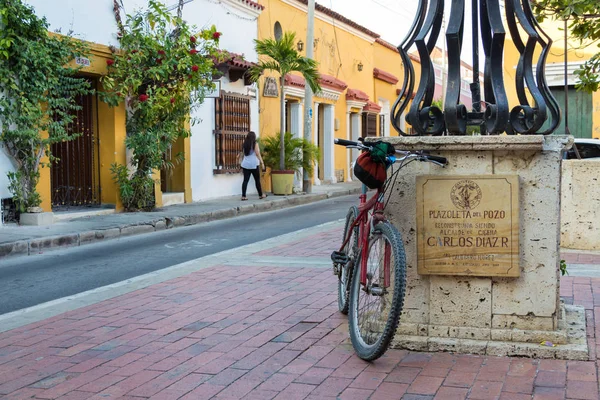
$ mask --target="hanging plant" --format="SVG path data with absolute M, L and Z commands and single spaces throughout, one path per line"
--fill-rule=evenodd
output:
M 127 111 L 127 129 L 126 147 L 134 152 L 131 162 L 135 172 L 130 176 L 125 165 L 112 165 L 112 173 L 120 188 L 121 198 L 127 210 L 145 209 L 153 207 L 154 201 L 152 171 L 172 167 L 164 162 L 164 154 L 179 137 L 185 137 L 190 134 L 188 126 L 194 123 L 190 118 L 191 112 L 203 102 L 206 91 L 214 89 L 212 79 L 215 72 L 214 61 L 219 59 L 218 45 L 221 34 L 215 27 L 199 31 L 194 27 L 187 25 L 181 18 L 182 0 L 176 17 L 172 15 L 160 1 L 150 0 L 147 10 L 128 15 L 124 24 L 121 20 L 118 6 L 115 0 L 115 15 L 119 29 L 117 35 L 120 46 L 119 50 L 112 48 L 114 59 L 107 60 L 108 74 L 101 79 L 105 90 L 101 97 L 112 107 L 124 103 Z
M 0 142 L 16 168 L 14 172 L 8 172 L 9 187 L 18 211 L 23 212 L 39 207 L 42 200 L 37 190 L 40 174 L 39 169 L 45 154 L 51 162 L 55 160 L 50 151 L 51 144 L 72 140 L 81 133 L 69 131 L 68 127 L 74 120 L 74 111 L 82 109 L 75 101 L 77 96 L 92 93 L 88 81 L 76 76 L 79 69 L 68 65 L 76 57 L 86 57 L 88 50 L 84 42 L 73 39 L 71 35 L 56 35 L 48 33 L 48 24 L 45 18 L 38 18 L 31 7 L 23 4 L 21 0 L 0 0 Z

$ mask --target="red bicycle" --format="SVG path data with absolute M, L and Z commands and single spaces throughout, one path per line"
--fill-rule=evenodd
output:
M 377 359 L 387 350 L 397 329 L 404 299 L 406 278 L 406 265 L 404 245 L 400 232 L 387 219 L 384 212 L 387 203 L 386 194 L 392 192 L 396 176 L 401 169 L 413 161 L 430 162 L 443 167 L 447 162 L 446 158 L 415 152 L 395 150 L 396 155 L 385 156 L 385 167 L 388 171 L 397 162 L 399 167 L 388 174 L 384 184 L 367 201 L 367 186 L 363 184 L 359 207 L 353 205 L 347 213 L 342 244 L 339 250 L 332 253 L 334 274 L 338 276 L 338 307 L 341 312 L 349 315 L 349 328 L 352 344 L 358 356 L 362 359 L 370 361 Z M 335 138 L 335 144 L 368 152 L 373 150 L 372 145 Z

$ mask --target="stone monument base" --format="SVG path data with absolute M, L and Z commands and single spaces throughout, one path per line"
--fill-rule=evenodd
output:
M 398 330 L 390 347 L 418 351 L 439 351 L 494 356 L 512 356 L 588 361 L 588 349 L 586 337 L 586 328 L 585 311 L 582 306 L 564 305 L 560 308 L 564 317 L 559 320 L 558 330 L 552 331 L 526 330 L 512 329 L 489 329 L 465 327 L 439 326 L 434 325 L 403 323 Z
M 560 297 L 560 205 L 562 152 L 572 145 L 573 137 L 553 135 L 405 137 L 385 138 L 401 150 L 425 150 L 448 159 L 448 165 L 444 168 L 427 163 L 413 162 L 401 170 L 390 190 L 386 214 L 402 235 L 406 254 L 406 291 L 402 316 L 393 347 L 425 351 L 446 351 L 492 355 L 505 355 L 584 360 L 588 359 L 584 310 L 580 307 L 562 304 Z

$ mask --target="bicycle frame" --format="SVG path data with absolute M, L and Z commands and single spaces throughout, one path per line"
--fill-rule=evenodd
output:
M 340 248 L 339 252 L 341 253 L 350 240 L 354 228 L 358 226 L 359 230 L 358 241 L 359 249 L 367 249 L 369 244 L 369 237 L 373 229 L 378 223 L 386 221 L 384 213 L 384 189 L 378 188 L 374 196 L 367 200 L 367 186 L 363 184 L 358 209 L 359 213 L 356 219 L 348 231 L 347 235 Z M 396 150 L 396 154 L 402 155 L 398 160 L 395 156 L 387 156 L 386 170 L 394 164 L 399 161 L 401 169 L 407 162 L 414 160 L 428 161 L 443 167 L 446 163 L 446 159 L 442 157 L 424 155 L 420 152 L 415 152 Z M 360 283 L 368 291 L 370 290 L 367 280 L 367 273 L 368 251 L 360 251 Z M 391 249 L 387 244 L 384 250 L 384 288 L 388 288 L 390 284 L 390 267 Z M 345 146 L 348 148 L 355 148 L 361 150 L 365 150 L 369 148 L 361 143 L 351 142 L 347 141 L 351 144 Z M 372 215 L 367 214 L 373 209 Z
M 339 250 L 342 251 L 350 239 L 352 230 L 357 226 L 359 227 L 359 235 L 358 237 L 359 249 L 365 249 L 368 247 L 369 237 L 371 230 L 377 223 L 385 221 L 383 197 L 385 192 L 380 188 L 367 202 L 367 187 L 363 183 L 362 188 L 362 192 L 359 198 L 359 212 L 358 216 L 348 231 L 348 234 Z M 368 251 L 360 251 L 360 279 L 361 285 L 367 285 L 367 273 Z M 389 246 L 386 246 L 384 257 L 384 287 L 389 287 L 390 282 L 390 253 Z M 368 214 L 371 209 L 374 212 L 370 218 Z

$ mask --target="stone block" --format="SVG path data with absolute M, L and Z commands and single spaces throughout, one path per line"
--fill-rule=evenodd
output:
M 523 357 L 534 358 L 540 358 L 549 359 L 556 358 L 557 348 L 553 347 L 543 346 L 539 344 L 527 343 L 518 343 L 496 342 L 489 342 L 487 348 L 487 355 L 498 356 Z
M 43 238 L 37 239 L 32 239 L 29 243 L 29 254 L 31 254 L 46 250 L 54 249 L 64 247 L 71 247 L 79 245 L 79 234 L 69 234 L 60 236 Z
M 430 321 L 431 325 L 486 327 L 491 328 L 491 280 L 487 278 L 436 276 L 430 276 Z
M 94 242 L 96 239 L 96 231 L 88 231 L 86 232 L 81 232 L 79 235 L 79 241 L 80 245 L 87 244 Z
M 411 323 L 418 324 L 427 323 L 427 317 L 426 310 L 420 309 L 409 309 L 405 307 L 402 312 L 400 320 L 403 323 Z
M 166 220 L 158 220 L 160 221 L 156 221 L 154 225 L 155 231 L 167 230 L 167 225 Z
M 52 225 L 54 222 L 54 214 L 51 212 L 43 212 L 41 213 L 24 213 L 20 214 L 19 221 L 19 225 L 32 226 L 43 226 Z
M 522 316 L 516 315 L 492 315 L 492 329 L 515 329 L 528 330 L 551 331 L 555 329 L 555 325 L 554 318 L 550 317 L 539 317 L 532 315 L 526 315 Z
M 29 251 L 29 247 L 27 241 L 18 241 L 14 242 L 0 244 L 0 258 L 17 255 L 27 255 Z
M 266 211 L 272 209 L 274 201 L 265 201 L 267 200 L 256 203 L 255 202 L 254 207 L 255 211 L 260 212 Z
M 107 229 L 99 230 L 95 231 L 95 239 L 96 241 L 113 239 L 119 238 L 121 234 L 121 232 L 120 228 L 111 228 Z
M 510 341 L 512 338 L 512 330 L 506 329 L 491 329 L 491 340 L 496 341 Z
M 404 335 L 417 336 L 418 334 L 418 324 L 412 323 L 407 323 L 401 322 L 398 327 L 396 331 L 396 334 L 400 335 Z
M 457 332 L 456 328 L 452 328 L 448 326 L 434 325 L 430 325 L 428 331 L 430 337 L 439 337 L 452 338 L 456 337 L 456 332 Z
M 178 227 L 185 226 L 187 221 L 185 217 L 172 217 L 174 218 L 170 219 L 173 227 Z
M 252 205 L 245 205 L 243 206 L 238 206 L 237 209 L 237 215 L 243 215 L 250 214 L 256 211 L 255 207 Z
M 235 208 L 229 208 L 231 209 L 226 209 L 214 211 L 211 214 L 211 218 L 212 220 L 216 220 L 230 218 L 235 217 L 237 213 L 237 209 Z
M 456 331 L 456 337 L 461 339 L 476 340 L 490 340 L 491 336 L 491 329 L 487 328 L 462 327 L 458 327 L 453 329 L 457 330 Z
M 121 228 L 121 237 L 128 236 L 137 235 L 147 233 L 154 232 L 155 230 L 154 226 L 150 225 L 132 225 L 130 226 L 126 226 Z
M 449 338 L 430 338 L 428 344 L 429 351 L 439 351 L 456 352 L 461 353 L 482 355 L 486 354 L 486 350 L 488 342 L 486 341 Z
M 428 351 L 428 337 L 419 336 L 399 335 L 395 335 L 393 339 L 390 347 L 394 348 L 398 348 L 405 349 L 413 351 Z
M 567 335 L 566 331 L 529 331 L 516 329 L 512 331 L 511 341 L 516 342 L 536 343 L 537 344 L 547 341 L 549 341 L 555 344 L 563 344 L 567 343 Z

